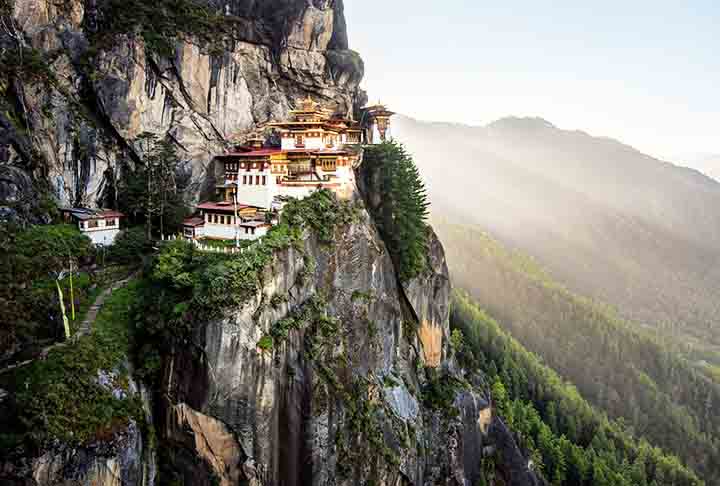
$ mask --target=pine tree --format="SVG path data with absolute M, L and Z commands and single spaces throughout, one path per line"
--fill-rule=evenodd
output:
M 421 273 L 426 266 L 428 201 L 426 191 L 418 170 L 411 157 L 400 143 L 391 141 L 366 148 L 364 158 L 366 167 L 373 171 L 377 169 L 380 173 L 380 188 L 382 199 L 379 208 L 374 209 L 379 228 L 397 266 L 400 280 L 407 281 Z
M 148 239 L 152 239 L 153 225 L 157 224 L 160 233 L 165 234 L 168 228 L 175 229 L 179 226 L 187 210 L 181 191 L 187 183 L 186 176 L 177 179 L 181 172 L 181 163 L 177 156 L 173 142 L 167 138 L 161 139 L 155 134 L 144 132 L 135 139 L 136 150 L 142 155 L 142 162 L 133 169 L 125 167 L 119 189 L 122 194 L 121 209 L 131 215 L 133 220 L 144 220 Z

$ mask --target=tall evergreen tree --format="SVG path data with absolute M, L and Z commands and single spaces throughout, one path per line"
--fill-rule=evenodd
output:
M 376 222 L 398 268 L 400 280 L 406 281 L 418 275 L 425 268 L 427 248 L 427 220 L 429 204 L 425 188 L 417 168 L 412 158 L 402 145 L 392 140 L 365 148 L 364 162 L 369 170 L 380 174 L 379 180 L 381 195 L 380 207 L 374 208 Z
M 187 211 L 187 207 L 183 197 L 183 192 L 189 182 L 187 175 L 182 172 L 182 163 L 176 154 L 176 147 L 169 138 L 160 138 L 155 134 L 144 132 L 138 136 L 135 142 L 137 150 L 142 156 L 142 164 L 134 168 L 126 167 L 120 182 L 119 191 L 122 195 L 120 208 L 128 214 L 134 222 L 144 221 L 146 228 L 146 237 L 152 239 L 153 228 L 157 228 L 162 235 L 178 229 Z

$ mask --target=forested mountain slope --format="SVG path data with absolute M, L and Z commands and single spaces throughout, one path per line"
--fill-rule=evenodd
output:
M 576 385 L 582 396 L 614 418 L 621 418 L 641 436 L 645 437 L 652 443 L 675 453 L 712 484 L 720 479 L 718 446 L 720 435 L 720 420 L 716 411 L 720 403 L 720 388 L 654 337 L 637 331 L 635 327 L 616 317 L 610 309 L 574 294 L 552 280 L 534 260 L 507 249 L 476 228 L 435 221 L 436 229 L 446 243 L 449 264 L 455 285 L 465 289 L 486 309 L 502 323 L 503 328 L 530 350 L 543 358 L 548 366 Z
M 535 465 L 554 485 L 573 486 L 585 485 L 600 486 L 639 486 L 668 484 L 679 485 L 697 485 L 701 481 L 675 457 L 664 453 L 644 440 L 635 438 L 618 422 L 612 421 L 585 400 L 573 385 L 563 380 L 536 355 L 528 351 L 464 292 L 460 291 L 454 294 L 451 316 L 451 325 L 460 363 L 470 369 L 480 368 L 491 382 L 496 409 L 517 434 L 519 443 L 530 451 Z
M 420 122 L 397 116 L 392 133 L 414 153 L 434 204 L 433 212 L 457 222 L 475 223 L 507 242 L 540 259 L 550 271 L 571 288 L 616 306 L 624 317 L 662 329 L 666 335 L 694 345 L 701 357 L 699 350 L 720 349 L 720 326 L 716 326 L 720 305 L 720 184 L 696 171 L 656 160 L 616 141 L 558 129 L 544 120 L 510 118 L 482 127 Z

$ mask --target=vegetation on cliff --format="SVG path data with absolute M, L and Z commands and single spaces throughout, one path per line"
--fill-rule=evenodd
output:
M 128 360 L 131 344 L 129 309 L 137 294 L 137 284 L 131 283 L 128 287 L 115 290 L 106 302 L 96 319 L 90 334 L 50 351 L 46 358 L 0 376 L 0 386 L 17 391 L 9 403 L 4 403 L 1 425 L 0 450 L 8 454 L 20 452 L 29 455 L 57 441 L 72 445 L 85 445 L 96 440 L 111 437 L 118 430 L 122 430 L 132 418 L 141 426 L 144 420 L 136 390 L 130 389 Z
M 230 38 L 239 24 L 239 19 L 211 7 L 208 3 L 191 0 L 161 0 L 150 3 L 139 0 L 101 0 L 98 5 L 102 15 L 95 29 L 94 40 L 97 45 L 111 47 L 119 34 L 129 34 L 138 33 L 142 38 L 148 51 L 167 57 L 174 55 L 176 44 L 180 40 L 189 40 L 214 52 L 221 53 L 225 50 L 222 41 Z
M 0 228 L 0 306 L 3 310 L 3 321 L 8 324 L 0 328 L 0 358 L 4 358 L 24 348 L 55 339 L 64 335 L 58 295 L 55 282 L 58 278 L 63 291 L 66 308 L 71 309 L 74 304 L 79 308 L 87 303 L 91 296 L 92 281 L 87 275 L 74 277 L 72 298 L 69 291 L 70 287 L 69 271 L 72 266 L 77 271 L 79 263 L 93 254 L 92 244 L 89 238 L 70 225 L 52 225 L 32 226 L 26 229 L 5 225 Z
M 646 441 L 636 439 L 623 421 L 613 422 L 584 400 L 573 385 L 565 382 L 536 356 L 528 351 L 464 293 L 455 293 L 453 301 L 451 324 L 455 330 L 460 330 L 464 338 L 458 350 L 461 363 L 470 369 L 479 368 L 485 372 L 492 384 L 493 399 L 497 410 L 519 437 L 520 444 L 529 451 L 537 468 L 555 485 L 631 486 L 696 485 L 702 484 L 695 474 L 683 466 L 677 458 L 666 454 Z
M 371 173 L 379 172 L 379 190 L 380 205 L 372 208 L 380 232 L 396 264 L 400 280 L 407 281 L 418 275 L 425 268 L 427 249 L 427 226 L 426 222 L 429 204 L 424 186 L 418 170 L 411 156 L 400 143 L 392 141 L 365 147 L 363 161 L 365 170 Z
M 185 339 L 196 323 L 219 317 L 227 309 L 244 305 L 261 288 L 263 272 L 278 251 L 291 247 L 301 251 L 308 229 L 317 237 L 321 244 L 331 245 L 337 228 L 354 220 L 359 210 L 354 203 L 340 201 L 329 190 L 321 190 L 304 199 L 287 201 L 279 223 L 271 229 L 268 234 L 246 248 L 239 254 L 223 254 L 202 252 L 189 242 L 178 241 L 165 244 L 149 265 L 141 296 L 136 305 L 137 331 L 143 344 L 137 351 L 141 362 L 146 365 L 139 370 L 149 378 L 153 376 L 162 354 L 176 341 Z M 272 345 L 267 339 L 262 344 L 267 347 Z M 305 260 L 305 266 L 311 266 L 312 262 Z

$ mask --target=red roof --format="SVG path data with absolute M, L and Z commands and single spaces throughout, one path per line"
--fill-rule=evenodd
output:
M 268 148 L 264 149 L 261 149 L 244 152 L 235 151 L 220 155 L 217 157 L 246 157 L 250 158 L 255 157 L 261 157 L 284 153 L 308 153 L 316 155 L 339 155 L 346 154 L 347 151 L 339 149 L 297 149 L 283 150 L 279 148 Z
M 203 210 L 212 211 L 233 212 L 236 208 L 239 210 L 251 208 L 255 208 L 256 207 L 237 203 L 237 207 L 231 202 L 206 202 L 197 206 L 197 208 Z
M 116 217 L 121 218 L 119 217 L 124 217 L 124 214 L 120 212 L 112 210 L 108 210 L 104 211 L 100 211 L 98 214 L 98 217 L 106 217 L 104 218 L 112 217 Z
M 80 220 L 90 220 L 110 218 L 119 218 L 124 217 L 124 214 L 114 210 L 104 209 L 70 208 L 60 208 L 61 212 L 68 214 Z
M 183 226 L 190 226 L 195 227 L 204 225 L 204 219 L 199 217 L 192 217 L 185 219 L 183 222 Z
M 262 149 L 252 150 L 246 152 L 244 151 L 240 151 L 230 152 L 219 156 L 221 157 L 228 156 L 253 157 L 266 156 L 281 153 L 283 149 L 277 148 L 266 148 Z

